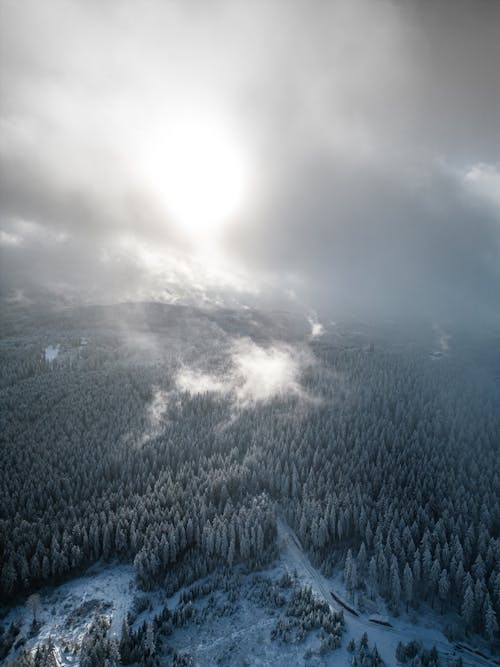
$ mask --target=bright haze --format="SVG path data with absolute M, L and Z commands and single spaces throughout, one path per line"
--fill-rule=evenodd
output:
M 367 318 L 409 316 L 498 322 L 500 305 L 500 3 L 494 0 L 404 2 L 379 0 L 240 2 L 79 2 L 2 0 L 0 25 L 1 125 L 0 248 L 2 293 L 12 299 L 31 299 L 37 294 L 52 294 L 91 303 L 121 300 L 159 300 L 198 303 L 261 304 Z

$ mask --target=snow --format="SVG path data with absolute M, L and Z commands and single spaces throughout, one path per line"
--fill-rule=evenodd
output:
M 91 567 L 85 575 L 54 588 L 50 588 L 40 591 L 40 605 L 37 617 L 42 626 L 37 636 L 28 640 L 23 648 L 30 650 L 39 644 L 47 642 L 50 636 L 54 639 L 59 656 L 59 665 L 74 665 L 75 656 L 71 654 L 71 649 L 77 646 L 93 618 L 98 612 L 112 618 L 110 633 L 115 636 L 120 636 L 122 622 L 132 604 L 133 598 L 138 593 L 134 583 L 135 577 L 133 565 L 112 565 Z M 11 609 L 3 621 L 5 628 L 12 622 L 19 624 L 23 635 L 27 636 L 32 617 L 31 612 L 26 605 L 17 605 Z M 92 613 L 79 613 L 88 608 L 92 609 Z M 15 654 L 11 653 L 9 657 L 13 658 Z
M 303 585 L 308 586 L 322 599 L 326 601 L 332 610 L 339 611 L 339 607 L 334 604 L 330 592 L 331 588 L 326 580 L 311 564 L 307 556 L 304 552 L 298 538 L 282 517 L 279 517 L 277 522 L 278 530 L 278 537 L 281 556 L 281 560 L 288 574 L 292 576 L 296 573 Z
M 458 653 L 439 628 L 442 621 L 434 614 L 429 613 L 420 618 L 419 623 L 411 622 L 407 615 L 396 618 L 388 615 L 381 601 L 377 601 L 380 613 L 375 613 L 368 599 L 365 604 L 367 608 L 366 613 L 362 613 L 357 617 L 344 610 L 345 630 L 341 649 L 333 653 L 323 664 L 333 666 L 347 664 L 346 646 L 351 638 L 358 640 L 365 631 L 371 644 L 375 643 L 386 665 L 396 665 L 395 653 L 398 642 L 408 643 L 413 640 L 419 641 L 425 648 L 430 649 L 434 644 L 441 658 L 462 657 L 464 667 L 482 665 L 493 665 L 493 662 L 476 656 L 469 656 L 462 652 Z M 352 606 L 342 581 L 342 573 L 337 573 L 335 577 L 327 579 L 312 565 L 304 552 L 296 535 L 282 518 L 278 518 L 278 532 L 281 548 L 281 561 L 290 574 L 296 572 L 302 584 L 310 586 L 316 594 L 327 602 L 332 609 L 340 611 L 342 607 L 333 601 L 331 590 L 342 600 Z M 391 628 L 371 623 L 368 618 L 376 618 L 388 621 L 394 626 Z
M 356 607 L 345 590 L 340 571 L 332 577 L 326 577 L 313 566 L 295 534 L 283 517 L 278 516 L 279 558 L 272 566 L 259 573 L 241 575 L 237 598 L 231 600 L 227 592 L 220 590 L 194 601 L 193 605 L 200 613 L 190 624 L 174 630 L 164 644 L 191 655 L 195 665 L 272 665 L 278 667 L 307 664 L 311 666 L 338 667 L 351 663 L 346 647 L 351 637 L 357 641 L 366 631 L 371 646 L 375 643 L 386 666 L 396 666 L 395 651 L 399 641 L 406 643 L 415 639 L 428 649 L 435 645 L 442 658 L 461 655 L 465 666 L 480 665 L 493 665 L 493 662 L 463 652 L 457 653 L 440 629 L 443 619 L 430 610 L 418 616 L 403 614 L 398 618 L 388 615 L 382 599 L 371 600 L 366 597 L 364 611 L 357 617 L 344 610 L 345 626 L 341 648 L 326 655 L 305 658 L 306 650 L 318 648 L 318 632 L 311 631 L 302 643 L 291 644 L 271 640 L 271 631 L 278 618 L 283 614 L 284 608 L 268 606 L 252 593 L 263 579 L 278 581 L 285 572 L 296 578 L 299 585 L 308 586 L 335 611 L 342 609 L 331 595 L 332 591 L 351 606 Z M 40 607 L 37 616 L 42 625 L 38 636 L 27 640 L 24 648 L 30 650 L 52 637 L 55 643 L 59 664 L 63 666 L 77 665 L 81 639 L 96 615 L 105 615 L 111 619 L 110 635 L 119 638 L 122 623 L 137 596 L 149 598 L 149 608 L 138 615 L 133 625 L 134 629 L 157 614 L 166 603 L 171 611 L 177 606 L 182 589 L 169 599 L 161 589 L 147 593 L 138 590 L 132 565 L 116 564 L 89 568 L 85 575 L 59 586 L 40 591 Z M 32 616 L 26 604 L 11 609 L 3 621 L 4 627 L 13 622 L 20 624 L 22 635 L 27 636 Z M 389 621 L 393 627 L 386 627 L 369 622 L 371 617 Z M 8 658 L 13 659 L 18 652 L 12 651 Z
M 218 618 L 216 614 L 208 621 L 175 630 L 167 642 L 181 652 L 190 653 L 196 665 L 208 666 L 222 664 L 232 665 L 245 664 L 244 659 L 248 660 L 247 665 L 270 665 L 270 656 L 275 667 L 283 667 L 298 663 L 305 650 L 305 646 L 280 646 L 270 640 L 270 632 L 278 617 L 276 611 L 272 616 L 270 610 L 261 607 L 257 604 L 242 598 L 237 601 L 237 608 L 231 616 Z M 216 603 L 223 604 L 225 596 L 219 591 L 215 596 Z M 197 601 L 195 607 L 202 606 Z

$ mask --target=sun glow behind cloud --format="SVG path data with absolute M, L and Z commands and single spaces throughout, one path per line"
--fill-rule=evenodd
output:
M 248 195 L 250 179 L 248 160 L 237 132 L 222 117 L 199 109 L 198 114 L 191 113 L 181 118 L 166 120 L 164 127 L 151 133 L 143 148 L 141 161 L 145 185 L 158 200 L 173 223 L 188 240 L 195 244 L 215 243 L 228 225 L 234 223 Z
M 1 288 L 8 293 L 35 296 L 46 291 L 88 301 L 165 298 L 171 301 L 232 304 L 254 296 L 258 305 L 314 309 L 326 317 L 393 317 L 404 312 L 434 318 L 446 314 L 468 320 L 483 313 L 497 321 L 500 271 L 498 257 L 498 116 L 496 105 L 498 1 L 481 3 L 481 10 L 462 2 L 451 15 L 441 3 L 411 9 L 406 3 L 336 0 L 310 8 L 308 3 L 216 1 L 208 12 L 198 3 L 148 1 L 147 12 L 128 2 L 83 3 L 25 1 L 4 3 L 0 28 L 2 95 L 0 114 L 0 216 Z M 319 323 L 311 324 L 311 337 L 321 334 Z

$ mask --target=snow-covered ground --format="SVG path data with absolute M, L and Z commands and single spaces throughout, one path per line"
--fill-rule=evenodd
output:
M 85 575 L 56 587 L 40 591 L 40 603 L 36 616 L 42 627 L 36 637 L 28 639 L 23 649 L 30 649 L 41 643 L 47 642 L 50 636 L 58 648 L 60 664 L 75 664 L 76 656 L 72 652 L 78 645 L 89 626 L 92 619 L 98 614 L 108 616 L 112 619 L 110 633 L 119 636 L 123 619 L 130 608 L 137 591 L 134 581 L 135 576 L 133 565 L 121 565 L 91 567 Z M 27 605 L 19 605 L 12 608 L 2 621 L 4 628 L 13 622 L 20 627 L 22 636 L 28 637 L 30 624 L 32 620 L 32 612 Z M 12 651 L 10 658 L 15 657 Z M 63 650 L 67 646 L 67 652 Z
M 219 591 L 214 597 L 214 612 L 208 619 L 174 631 L 173 635 L 166 642 L 180 652 L 190 654 L 196 666 L 229 665 L 253 665 L 257 666 L 272 665 L 279 667 L 300 664 L 306 645 L 280 645 L 271 640 L 270 633 L 280 614 L 278 611 L 264 607 L 242 595 L 234 604 L 234 608 L 228 616 L 219 615 L 227 602 L 227 596 Z M 243 587 L 249 584 L 245 581 Z M 201 604 L 207 604 L 205 599 Z
M 344 610 L 345 628 L 343 647 L 332 655 L 330 661 L 326 661 L 325 665 L 347 665 L 345 647 L 351 638 L 358 640 L 365 631 L 368 635 L 370 642 L 376 644 L 380 654 L 386 665 L 396 665 L 395 653 L 398 642 L 407 643 L 416 639 L 426 648 L 430 649 L 435 645 L 442 659 L 461 656 L 464 666 L 493 665 L 493 661 L 483 659 L 478 656 L 469 656 L 462 651 L 458 652 L 445 636 L 440 628 L 443 621 L 434 614 L 420 617 L 417 623 L 410 621 L 407 615 L 403 614 L 398 618 L 388 616 L 382 602 L 378 599 L 377 606 L 367 604 L 368 611 L 355 616 Z M 335 602 L 331 594 L 332 591 L 349 605 L 351 603 L 342 581 L 342 574 L 340 573 L 330 579 L 325 577 L 311 564 L 296 535 L 281 517 L 278 521 L 278 533 L 281 546 L 281 560 L 290 574 L 296 572 L 301 582 L 311 587 L 316 594 L 327 602 L 333 610 L 339 611 L 342 607 Z M 393 628 L 371 623 L 369 618 L 389 620 Z
M 192 602 L 197 613 L 192 621 L 166 638 L 165 645 L 192 656 L 195 665 L 206 667 L 213 665 L 234 665 L 286 667 L 298 665 L 338 667 L 350 664 L 350 655 L 346 648 L 351 637 L 358 641 L 365 631 L 371 645 L 376 644 L 382 658 L 387 666 L 396 666 L 395 651 L 399 641 L 406 643 L 417 638 L 427 649 L 435 645 L 446 666 L 449 657 L 461 655 L 465 666 L 495 664 L 479 657 L 457 652 L 441 631 L 442 619 L 430 613 L 411 620 L 405 613 L 398 618 L 388 617 L 382 601 L 366 601 L 366 611 L 355 616 L 344 610 L 345 626 L 341 648 L 320 657 L 316 655 L 305 656 L 307 650 L 315 650 L 319 647 L 318 631 L 311 631 L 304 642 L 292 644 L 271 639 L 271 630 L 284 611 L 283 607 L 267 606 L 259 591 L 271 582 L 276 582 L 286 573 L 297 579 L 298 584 L 308 586 L 336 612 L 341 608 L 331 595 L 332 590 L 343 600 L 350 602 L 339 573 L 331 578 L 324 577 L 311 563 L 295 534 L 283 518 L 278 519 L 280 558 L 268 569 L 260 573 L 241 575 L 236 596 L 221 590 Z M 168 599 L 161 590 L 146 594 L 138 590 L 132 565 L 117 564 L 90 568 L 85 575 L 59 586 L 41 591 L 37 617 L 42 626 L 36 637 L 28 639 L 23 648 L 31 649 L 52 637 L 56 645 L 59 665 L 78 665 L 79 644 L 95 615 L 105 615 L 111 619 L 110 635 L 119 636 L 123 620 L 137 597 L 148 597 L 149 608 L 137 615 L 134 627 L 153 617 L 167 604 L 171 611 L 179 604 L 180 592 Z M 2 622 L 6 628 L 12 621 L 21 626 L 21 635 L 28 636 L 33 612 L 25 605 L 18 605 L 10 610 Z M 370 622 L 369 617 L 388 618 L 393 627 L 384 627 Z M 18 651 L 11 651 L 9 658 L 14 658 Z M 170 657 L 165 656 L 165 664 L 169 664 Z

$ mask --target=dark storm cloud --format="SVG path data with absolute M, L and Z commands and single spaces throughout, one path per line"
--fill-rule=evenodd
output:
M 292 271 L 299 276 L 307 276 L 307 283 L 303 287 L 307 302 L 334 315 L 336 309 L 360 317 L 424 314 L 430 318 L 438 316 L 476 315 L 497 309 L 500 284 L 500 230 L 497 210 L 479 198 L 465 192 L 456 178 L 429 166 L 424 183 L 380 172 L 375 166 L 344 164 L 316 156 L 314 160 L 298 165 L 296 173 L 288 175 L 284 189 L 275 188 L 258 216 L 259 223 L 235 240 L 234 248 L 244 247 L 246 256 L 251 255 L 255 264 L 264 268 L 272 262 L 276 270 Z
M 316 309 L 370 316 L 423 315 L 427 317 L 490 317 L 500 312 L 500 118 L 499 52 L 500 6 L 496 1 L 418 2 L 375 1 L 240 3 L 169 3 L 84 3 L 72 2 L 22 3 L 2 1 L 1 42 L 1 278 L 4 289 L 22 289 L 35 285 L 103 298 L 195 293 L 205 297 L 214 289 L 290 294 Z M 222 239 L 221 254 L 228 262 L 216 276 L 201 269 L 186 240 L 163 210 L 140 170 L 142 148 L 169 119 L 169 112 L 189 106 L 222 109 L 222 117 L 234 120 L 251 153 L 254 173 L 251 199 Z

